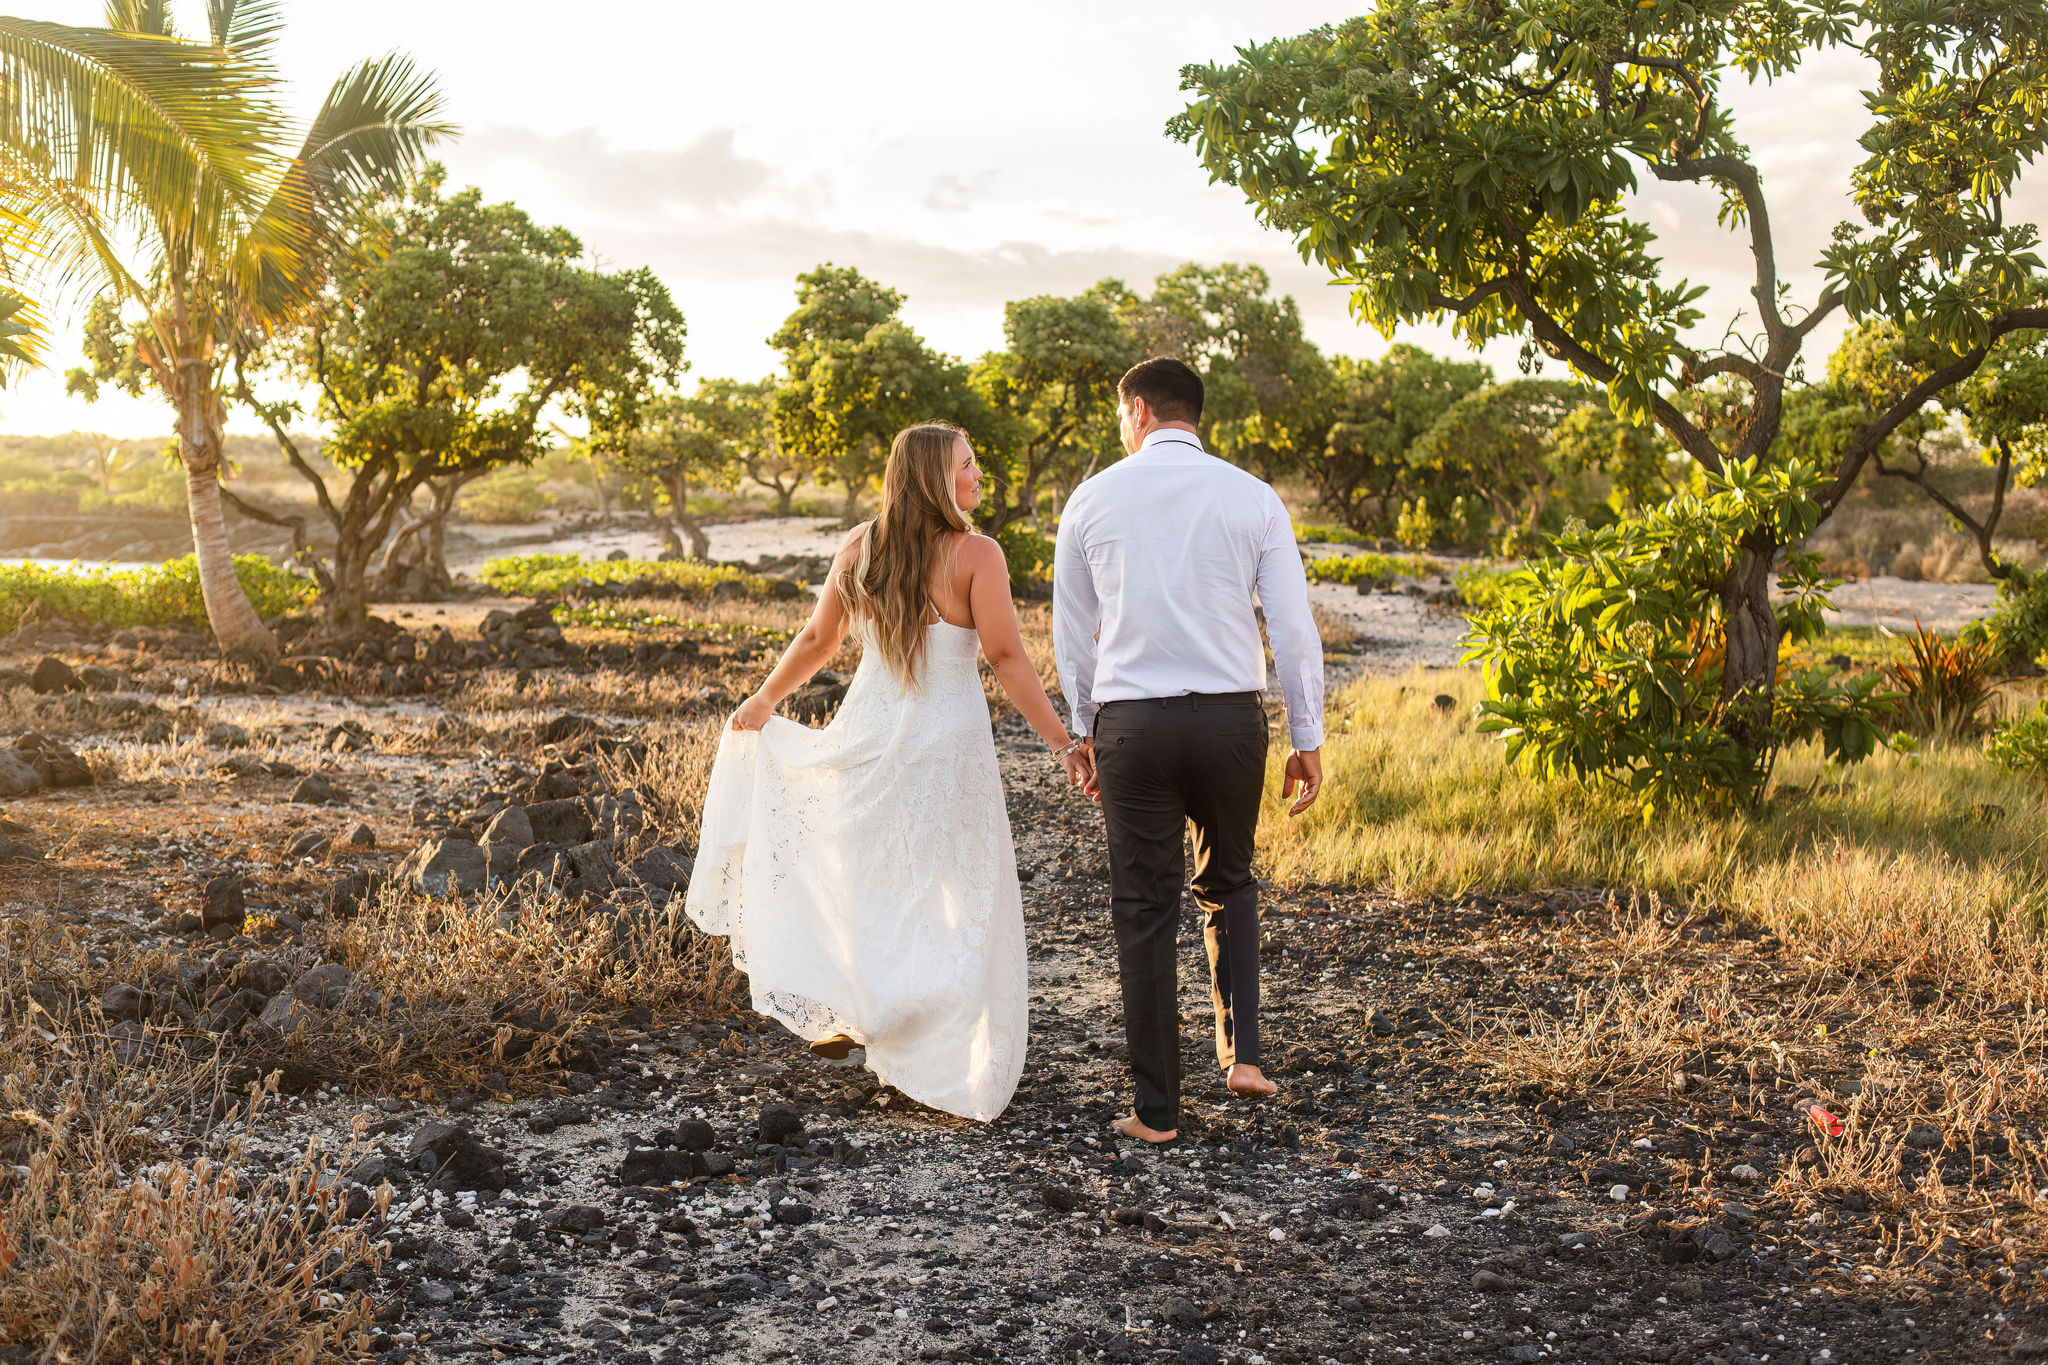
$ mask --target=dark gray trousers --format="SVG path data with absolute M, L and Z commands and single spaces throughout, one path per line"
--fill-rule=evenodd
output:
M 1202 911 L 1211 974 L 1218 1064 L 1259 1064 L 1257 895 L 1252 868 L 1268 738 L 1265 717 L 1256 693 L 1109 702 L 1100 707 L 1092 729 L 1109 853 L 1112 919 L 1117 945 L 1125 1029 L 1136 1092 L 1135 1113 L 1148 1126 L 1166 1131 L 1178 1128 L 1181 1079 L 1176 944 L 1185 869 L 1184 836 L 1191 832 L 1195 859 L 1192 886 Z

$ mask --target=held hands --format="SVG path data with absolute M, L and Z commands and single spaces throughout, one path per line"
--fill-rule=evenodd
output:
M 1289 810 L 1290 817 L 1299 816 L 1315 802 L 1323 784 L 1323 773 L 1319 750 L 1291 752 L 1285 764 L 1283 784 L 1283 800 L 1294 798 Z
M 758 692 L 745 700 L 731 716 L 730 727 L 736 731 L 758 731 L 764 728 L 766 721 L 774 716 L 776 705 Z
M 1084 739 L 1075 747 L 1060 756 L 1060 761 L 1069 778 L 1070 784 L 1099 803 L 1099 789 L 1091 739 Z

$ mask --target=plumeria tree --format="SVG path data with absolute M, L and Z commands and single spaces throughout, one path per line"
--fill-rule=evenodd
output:
M 1190 105 L 1169 124 L 1216 179 L 1240 189 L 1264 223 L 1292 234 L 1302 254 L 1351 287 L 1355 313 L 1376 328 L 1445 321 L 1473 345 L 1512 336 L 1599 386 L 1619 417 L 1654 421 L 1707 472 L 1774 457 L 1808 341 L 1831 316 L 1888 321 L 1925 344 L 1912 377 L 1829 451 L 1816 503 L 1825 517 L 1905 422 L 2048 323 L 2048 275 L 2037 252 L 2038 226 L 2008 211 L 2013 189 L 2048 137 L 2048 0 L 1929 5 L 1917 0 L 1528 0 L 1509 5 L 1458 0 L 1380 0 L 1364 16 L 1241 50 L 1235 62 L 1184 70 Z M 1850 171 L 1857 218 L 1840 224 L 1817 262 L 1827 281 L 1810 297 L 1795 300 L 1781 268 L 1768 188 L 1725 97 L 1731 82 L 1792 79 L 1807 60 L 1838 50 L 1859 54 L 1870 68 L 1862 158 Z M 1648 180 L 1708 186 L 1719 196 L 1719 223 L 1746 244 L 1754 271 L 1742 322 L 1717 343 L 1701 332 L 1703 292 L 1666 259 L 1630 194 Z M 1738 729 L 1767 718 L 1782 631 L 1771 603 L 1782 524 L 1760 517 L 1744 533 L 1717 586 L 1723 673 Z M 1720 377 L 1744 391 L 1739 421 L 1714 434 L 1689 416 L 1682 394 Z

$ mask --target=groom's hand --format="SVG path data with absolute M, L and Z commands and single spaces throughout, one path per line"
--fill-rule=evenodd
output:
M 1099 799 L 1094 758 L 1092 750 L 1092 740 L 1083 740 L 1080 745 L 1061 757 L 1062 764 L 1068 774 L 1071 784 L 1092 798 Z
M 1293 751 L 1286 761 L 1283 784 L 1283 799 L 1295 798 L 1288 815 L 1298 816 L 1308 809 L 1318 797 L 1323 781 L 1323 773 L 1319 749 L 1308 751 Z

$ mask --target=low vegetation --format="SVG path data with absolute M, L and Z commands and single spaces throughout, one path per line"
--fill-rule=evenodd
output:
M 161 564 L 132 569 L 0 565 L 0 632 L 13 630 L 24 622 L 62 617 L 123 627 L 178 625 L 204 627 L 208 622 L 195 558 L 190 555 Z M 310 605 L 316 594 L 315 582 L 256 555 L 235 557 L 235 573 L 261 618 L 270 619 Z
M 1423 578 L 1439 572 L 1441 567 L 1434 561 L 1418 557 L 1401 557 L 1368 552 L 1351 555 L 1308 560 L 1304 567 L 1310 581 L 1351 585 L 1362 582 L 1386 581 L 1398 578 Z
M 645 583 L 657 585 L 662 594 L 687 599 L 709 597 L 720 584 L 735 583 L 748 595 L 759 596 L 765 591 L 762 579 L 738 569 L 696 560 L 586 560 L 578 554 L 540 554 L 494 559 L 484 564 L 477 575 L 486 585 L 502 593 L 520 596 L 555 595 L 586 584 Z
M 1728 811 L 1646 822 L 1628 791 L 1542 781 L 1503 763 L 1500 745 L 1479 732 L 1474 717 L 1484 689 L 1478 674 L 1460 669 L 1362 681 L 1333 699 L 1325 794 L 1310 816 L 1288 822 L 1271 806 L 1265 826 L 1270 870 L 1281 880 L 1385 887 L 1400 897 L 1502 894 L 1571 887 L 1658 898 L 1683 908 L 1721 912 L 1779 933 L 1799 951 L 1851 971 L 1923 975 L 2009 1001 L 2048 996 L 2048 967 L 2033 938 L 2048 914 L 2048 789 L 1999 767 L 1974 748 L 1938 745 L 1913 754 L 1884 751 L 1851 769 L 1827 762 L 1816 741 L 1789 747 L 1780 758 L 1773 790 L 1754 815 Z

